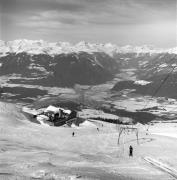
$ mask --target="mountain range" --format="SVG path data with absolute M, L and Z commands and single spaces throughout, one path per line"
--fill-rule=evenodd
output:
M 119 91 L 126 88 L 131 89 L 136 89 L 138 93 L 145 93 L 144 88 L 151 85 L 154 90 L 154 86 L 158 86 L 159 82 L 161 82 L 172 69 L 171 75 L 163 91 L 158 95 L 177 97 L 176 88 L 177 80 L 177 48 L 165 49 L 156 48 L 144 45 L 140 47 L 127 46 L 121 47 L 110 43 L 104 44 L 97 44 L 82 42 L 75 44 L 65 42 L 49 43 L 42 40 L 37 41 L 31 40 L 17 40 L 8 42 L 0 41 L 0 77 L 8 77 L 8 83 L 48 86 L 65 87 L 72 87 L 76 84 L 89 85 L 96 85 L 111 80 L 118 75 L 120 79 L 123 72 L 128 72 L 131 77 L 131 83 L 125 76 L 122 81 L 126 81 L 123 83 L 118 82 L 112 89 Z M 135 85 L 133 80 L 143 80 L 151 83 L 144 85 L 143 88 L 139 88 L 140 85 Z M 150 94 L 151 90 L 146 94 Z M 127 81 L 128 85 L 125 82 Z
M 168 53 L 172 54 L 177 53 L 177 48 L 165 49 L 155 48 L 152 46 L 142 45 L 144 46 L 138 46 L 134 47 L 129 45 L 120 47 L 114 44 L 108 43 L 102 44 L 90 43 L 82 41 L 76 44 L 72 44 L 68 42 L 61 42 L 49 43 L 45 41 L 41 40 L 28 40 L 24 39 L 22 40 L 17 40 L 5 42 L 4 41 L 0 41 L 0 56 L 4 56 L 9 53 L 20 53 L 25 52 L 29 54 L 47 54 L 53 56 L 61 54 L 65 54 L 83 52 L 91 53 L 98 52 L 103 52 L 111 56 L 118 53 L 135 53 L 139 54 L 144 53 L 151 53 L 149 54 L 156 53 Z

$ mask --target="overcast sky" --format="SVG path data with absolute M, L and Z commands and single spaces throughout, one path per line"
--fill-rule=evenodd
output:
M 176 24 L 176 0 L 0 0 L 0 39 L 5 40 L 24 39 L 42 39 L 53 42 L 54 41 L 61 41 L 78 42 L 82 40 L 90 42 L 111 42 L 120 45 L 144 45 L 142 44 L 154 45 L 158 47 L 172 47 L 176 46 L 177 29 Z

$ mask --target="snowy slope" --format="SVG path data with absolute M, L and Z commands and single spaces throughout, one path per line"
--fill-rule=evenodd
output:
M 30 122 L 19 112 L 17 107 L 13 104 L 0 102 L 0 123 L 1 127 L 0 136 L 0 160 L 1 164 L 0 169 L 0 179 L 16 179 L 20 180 L 29 179 L 52 179 L 56 180 L 59 179 L 72 180 L 76 179 L 85 180 L 92 180 L 96 179 L 101 180 L 105 179 L 114 180 L 128 180 L 133 179 L 154 180 L 158 179 L 163 180 L 172 179 L 167 173 L 155 168 L 144 162 L 143 157 L 156 157 L 154 159 L 159 160 L 165 164 L 171 163 L 170 164 L 175 170 L 177 166 L 177 158 L 175 155 L 177 146 L 176 139 L 162 136 L 149 135 L 145 135 L 143 128 L 139 131 L 139 146 L 135 139 L 135 134 L 132 132 L 124 133 L 124 136 L 121 135 L 120 146 L 117 146 L 117 141 L 118 133 L 115 125 L 103 122 L 104 126 L 99 128 L 99 133 L 96 128 L 98 122 L 91 126 L 90 122 L 87 122 L 78 128 L 51 127 L 43 126 Z M 134 149 L 134 154 L 133 158 L 128 158 L 128 149 L 131 143 Z M 75 133 L 75 137 L 72 137 L 73 130 Z M 150 127 L 150 131 L 154 126 Z M 177 129 L 173 127 L 175 131 Z

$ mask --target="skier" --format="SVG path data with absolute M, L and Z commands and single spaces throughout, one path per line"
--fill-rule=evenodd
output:
M 129 151 L 129 157 L 133 157 L 133 148 L 130 144 Z
M 74 131 L 72 134 L 73 138 L 75 135 Z

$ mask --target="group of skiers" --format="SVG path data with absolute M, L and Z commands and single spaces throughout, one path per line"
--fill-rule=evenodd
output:
M 131 144 L 129 147 L 129 157 L 133 157 L 133 148 Z M 73 130 L 72 135 L 73 138 L 75 136 L 75 132 Z M 99 133 L 99 128 L 97 126 L 97 130 Z M 102 126 L 103 128 L 103 125 Z

